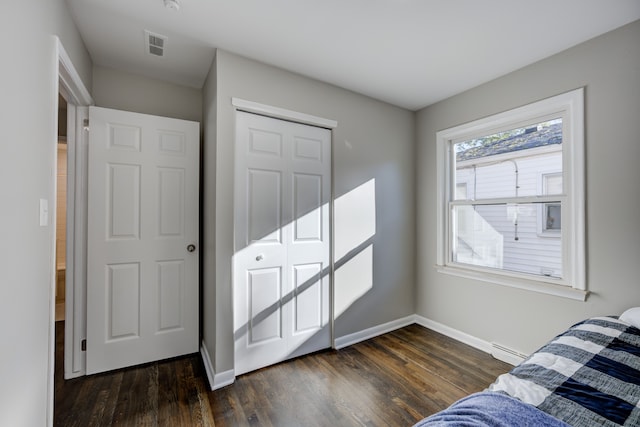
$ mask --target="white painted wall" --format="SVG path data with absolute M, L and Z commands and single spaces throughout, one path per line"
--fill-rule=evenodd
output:
M 217 109 L 217 51 L 203 89 L 203 145 L 201 155 L 202 162 L 201 181 L 201 213 L 201 263 L 201 337 L 206 346 L 205 351 L 212 360 L 205 360 L 205 366 L 209 363 L 215 366 L 215 360 L 217 340 L 216 326 L 217 322 L 216 296 L 217 292 L 215 284 L 216 280 L 216 197 L 217 175 L 216 171 Z M 225 366 L 224 371 L 232 368 Z M 216 368 L 220 373 L 223 369 Z M 228 321 L 232 322 L 231 316 Z
M 417 156 L 419 164 L 417 182 L 417 240 L 417 314 L 489 342 L 496 342 L 525 353 L 532 352 L 554 335 L 573 323 L 589 316 L 617 314 L 632 306 L 640 306 L 640 286 L 638 264 L 640 257 L 640 228 L 638 224 L 640 169 L 637 164 L 640 159 L 640 48 L 640 20 L 631 24 L 417 112 Z M 591 295 L 583 302 L 446 275 L 435 271 L 436 255 L 436 132 L 444 129 L 578 88 L 583 86 L 585 90 L 587 221 L 587 285 Z
M 0 126 L 4 140 L 0 146 L 0 193 L 2 202 L 0 228 L 0 337 L 2 344 L 0 360 L 0 426 L 42 426 L 50 423 L 48 392 L 52 398 L 51 382 L 53 370 L 49 337 L 51 323 L 53 319 L 53 252 L 52 239 L 55 226 L 54 215 L 54 172 L 57 119 L 57 61 L 54 35 L 58 35 L 87 88 L 91 88 L 91 60 L 68 13 L 64 0 L 28 0 L 13 3 L 0 14 L 0 36 L 4 41 L 2 75 L 0 86 L 3 101 L 0 105 Z M 49 226 L 39 227 L 38 202 L 40 198 L 48 199 L 50 206 Z
M 97 106 L 121 110 L 201 122 L 202 118 L 202 90 L 178 85 L 100 66 L 93 66 L 93 82 L 92 95 Z
M 218 50 L 215 62 L 204 88 L 205 141 L 204 145 L 205 169 L 204 194 L 205 215 L 204 270 L 204 339 L 216 372 L 220 373 L 233 369 L 233 342 L 231 273 L 233 248 L 233 203 L 234 113 L 230 98 L 234 97 L 339 121 L 333 135 L 334 183 L 336 197 L 367 192 L 351 192 L 364 184 L 375 181 L 375 204 L 367 200 L 375 209 L 375 234 L 351 255 L 371 254 L 367 262 L 356 262 L 359 266 L 373 270 L 371 287 L 345 309 L 336 322 L 336 332 L 338 337 L 379 325 L 414 313 L 414 231 L 415 227 L 414 182 L 414 113 L 323 83 L 226 52 Z M 348 280 L 335 286 L 354 286 Z M 366 244 L 374 244 L 371 251 Z

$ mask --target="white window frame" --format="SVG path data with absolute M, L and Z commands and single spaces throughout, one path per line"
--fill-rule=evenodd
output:
M 437 132 L 437 254 L 436 267 L 439 272 L 522 289 L 584 301 L 587 296 L 585 250 L 585 196 L 584 117 L 584 89 L 580 88 L 575 90 L 484 118 Z M 562 200 L 562 256 L 563 266 L 562 279 L 486 268 L 453 262 L 452 255 L 451 203 L 454 199 L 454 189 L 455 177 L 453 143 L 468 139 L 476 138 L 552 119 L 562 117 L 563 129 L 563 194 L 559 196 Z M 544 201 L 545 196 L 530 197 L 532 202 Z

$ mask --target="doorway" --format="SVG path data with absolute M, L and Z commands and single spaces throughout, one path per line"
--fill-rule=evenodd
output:
M 58 115 L 54 137 L 56 154 L 52 166 L 54 185 L 52 189 L 51 198 L 52 216 L 55 220 L 51 243 L 53 256 L 51 262 L 51 306 L 50 343 L 51 357 L 55 358 L 56 338 L 56 329 L 64 332 L 63 370 L 65 380 L 85 374 L 85 360 L 82 348 L 86 333 L 85 285 L 86 281 L 86 171 L 88 106 L 93 104 L 93 100 L 59 39 L 55 39 L 58 60 L 57 73 L 58 84 L 55 110 Z M 50 370 L 50 381 L 53 383 L 57 365 Z M 53 404 L 53 395 L 49 403 Z M 53 405 L 50 409 L 53 413 Z
M 65 317 L 66 270 L 67 199 L 67 160 L 68 156 L 67 143 L 67 102 L 61 94 L 58 95 L 58 117 L 57 160 L 56 189 L 56 238 L 55 265 L 56 269 L 55 280 L 55 322 L 64 321 Z

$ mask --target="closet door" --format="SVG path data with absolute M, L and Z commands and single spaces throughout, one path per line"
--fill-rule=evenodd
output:
M 234 298 L 235 370 L 236 375 L 330 346 L 329 303 L 329 253 L 330 249 L 329 216 L 330 186 L 330 148 L 331 134 L 329 130 L 237 111 L 236 127 Z

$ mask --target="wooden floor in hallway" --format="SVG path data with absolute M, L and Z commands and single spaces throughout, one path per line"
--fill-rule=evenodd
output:
M 512 367 L 480 351 L 415 324 L 337 351 L 327 350 L 295 359 L 237 377 L 234 384 L 215 391 L 209 389 L 204 368 L 198 354 L 65 381 L 62 377 L 63 322 L 56 322 L 55 426 L 323 426 L 410 426 L 420 419 L 446 407 L 460 398 L 485 388 L 500 374 L 508 371 Z

